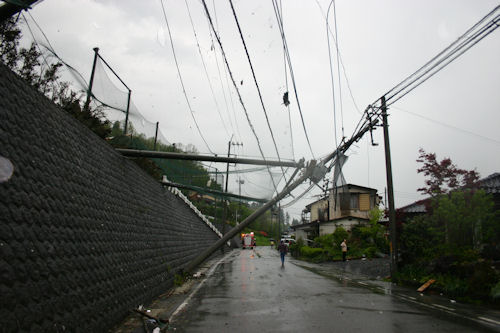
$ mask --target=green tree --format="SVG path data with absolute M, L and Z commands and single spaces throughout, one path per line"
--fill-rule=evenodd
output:
M 428 154 L 421 150 L 419 162 L 425 165 L 417 170 L 427 176 L 426 185 L 421 191 L 430 195 L 427 213 L 404 223 L 400 237 L 401 254 L 403 258 L 401 276 L 405 279 L 420 281 L 433 277 L 438 280 L 436 285 L 444 291 L 453 296 L 489 297 L 491 292 L 498 280 L 498 275 L 484 258 L 488 258 L 484 249 L 491 249 L 492 253 L 498 253 L 497 244 L 500 232 L 500 225 L 498 221 L 498 213 L 494 213 L 492 197 L 474 187 L 479 176 L 475 170 L 469 171 L 460 169 L 453 164 L 449 158 L 437 163 L 435 154 Z

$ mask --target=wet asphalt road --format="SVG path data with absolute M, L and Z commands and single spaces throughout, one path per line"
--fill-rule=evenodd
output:
M 492 330 L 469 320 L 437 310 L 406 301 L 387 292 L 378 292 L 368 288 L 363 288 L 348 281 L 328 278 L 299 266 L 302 262 L 293 260 L 288 255 L 283 269 L 277 251 L 266 247 L 261 247 L 256 250 L 235 250 L 222 259 L 207 276 L 179 311 L 171 317 L 170 330 L 181 332 L 487 332 Z

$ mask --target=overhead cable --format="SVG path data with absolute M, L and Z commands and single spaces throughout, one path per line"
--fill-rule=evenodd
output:
M 228 90 L 228 96 L 230 103 L 232 112 L 234 119 L 236 130 L 239 138 L 242 139 L 241 132 L 240 134 L 238 123 L 238 118 L 237 118 L 234 104 L 228 78 L 227 67 L 223 66 L 224 77 L 226 82 L 227 92 Z M 215 21 L 215 25 L 213 25 L 217 28 L 217 32 L 219 30 L 219 26 L 216 6 L 215 4 L 215 0 L 212 0 L 212 4 Z M 213 39 L 213 37 L 211 31 L 212 31 L 211 27 L 210 22 L 207 17 L 208 27 L 212 43 L 212 45 L 214 44 Z M 219 72 L 219 74 L 221 81 L 221 86 L 222 84 L 222 77 Z M 222 53 L 221 56 L 222 58 Z
M 229 122 L 234 133 L 236 127 L 236 129 L 239 137 L 240 137 L 239 130 L 237 124 L 236 119 L 234 119 L 235 124 L 233 124 L 233 120 L 232 120 L 230 111 L 229 110 L 229 106 L 226 95 L 221 73 L 218 59 L 217 54 L 215 51 L 214 40 L 213 41 L 212 31 L 210 25 L 210 23 L 207 18 L 208 27 L 209 33 L 211 40 L 211 47 L 213 51 L 214 49 L 214 56 L 218 73 L 219 80 L 224 100 L 225 106 L 226 111 L 228 116 Z M 234 107 L 231 102 L 232 107 L 233 115 L 235 114 L 234 109 Z M 236 118 L 235 115 L 234 118 Z M 229 94 L 230 96 L 230 91 Z
M 412 115 L 426 120 L 457 131 L 474 136 L 478 138 L 492 142 L 498 144 L 500 144 L 500 140 L 495 139 L 464 129 L 439 121 L 428 117 L 414 112 L 397 107 L 393 106 L 392 108 Z
M 245 50 L 254 81 L 259 97 L 260 102 L 265 116 L 268 127 L 273 143 L 277 156 L 278 160 L 281 160 L 279 152 L 274 135 L 265 106 L 263 100 L 262 94 L 258 83 L 256 77 L 255 71 L 252 64 L 251 60 L 245 40 L 243 36 L 239 22 L 232 0 L 229 0 L 230 4 L 233 14 L 239 33 L 241 40 Z M 285 171 L 282 166 L 281 169 L 286 181 Z
M 189 101 L 187 94 L 178 62 L 174 46 L 170 28 L 165 10 L 163 0 L 160 0 L 164 18 L 167 26 L 170 42 L 175 63 L 179 77 L 180 82 L 182 87 L 183 94 L 184 96 L 191 115 L 199 134 L 206 146 L 210 153 L 215 154 L 211 149 L 202 133 L 197 121 L 194 115 L 194 112 Z
M 185 0 L 185 2 L 188 14 L 197 46 L 198 52 L 200 56 L 206 77 L 210 88 L 215 105 L 216 109 L 218 113 L 223 126 L 225 130 L 227 135 L 229 136 L 229 132 L 227 128 L 221 113 L 220 110 L 214 91 L 209 75 L 207 69 L 202 52 L 201 53 L 201 48 L 199 44 L 198 38 L 192 18 L 190 9 L 187 0 Z
M 313 158 L 315 158 L 310 142 L 305 123 L 303 116 L 302 110 L 300 104 L 295 78 L 288 48 L 284 31 L 282 22 L 279 13 L 278 5 L 276 1 L 277 0 L 273 0 L 273 5 L 275 13 L 276 18 L 278 22 L 278 26 L 280 30 L 281 37 L 284 47 L 290 73 L 290 75 L 294 89 L 294 92 L 303 128 L 308 145 L 310 151 Z
M 329 62 L 330 74 L 332 94 L 333 115 L 334 123 L 334 136 L 335 144 L 336 148 L 338 146 L 337 133 L 336 107 L 335 90 L 335 83 L 333 70 L 331 50 L 329 30 L 330 30 L 328 19 L 329 14 L 331 6 L 334 2 L 334 0 L 332 0 L 327 10 L 326 20 L 326 28 L 327 38 L 328 52 Z
M 390 90 L 385 93 L 387 106 L 392 105 L 431 77 L 449 64 L 483 39 L 497 29 L 500 25 L 500 5 L 499 5 L 469 29 L 455 41 L 425 64 Z
M 351 88 L 349 78 L 348 80 L 347 72 L 345 68 L 340 50 L 338 48 L 338 62 L 339 60 L 341 67 L 342 65 L 342 70 L 347 86 L 350 96 L 356 111 L 360 114 L 362 114 L 362 113 L 355 100 L 354 95 Z M 316 0 L 316 2 L 321 11 L 322 15 L 328 23 L 327 17 L 324 12 L 322 7 L 318 0 Z M 329 24 L 327 24 L 327 26 L 329 33 L 336 42 L 336 39 L 333 33 L 330 28 Z
M 263 159 L 266 160 L 261 146 L 260 141 L 255 131 L 255 129 L 250 119 L 245 105 L 243 101 L 242 97 L 235 80 L 232 73 L 224 50 L 219 36 L 214 27 L 210 13 L 206 4 L 206 0 L 202 0 L 205 11 L 210 23 L 210 25 L 218 43 L 229 74 L 236 92 L 239 98 L 240 103 L 244 111 L 247 121 L 252 132 L 256 140 L 258 148 Z M 268 168 L 269 173 L 271 177 L 271 180 L 276 192 L 278 193 L 276 185 Z
M 342 139 L 344 136 L 344 126 L 343 111 L 342 94 L 341 83 L 340 68 L 339 53 L 338 36 L 338 32 L 336 15 L 336 11 L 335 0 L 332 0 L 333 6 L 334 17 L 335 33 L 335 43 L 336 47 L 337 63 L 337 67 L 339 86 L 339 102 L 341 115 L 342 135 Z
M 289 126 L 290 134 L 292 158 L 295 159 L 294 141 L 293 136 L 293 131 L 291 119 L 291 110 L 290 105 L 289 103 L 285 104 L 285 105 L 287 109 L 288 113 Z M 290 92 L 289 91 L 288 78 L 287 64 L 286 57 L 286 49 L 284 43 L 283 45 L 283 57 L 284 67 L 285 81 L 286 93 Z M 279 12 L 280 20 L 283 28 L 283 19 L 282 8 L 282 4 L 281 0 L 280 0 L 279 7 Z

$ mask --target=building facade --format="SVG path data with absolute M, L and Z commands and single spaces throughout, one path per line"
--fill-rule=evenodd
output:
M 380 204 L 380 198 L 377 194 L 377 190 L 372 188 L 351 184 L 347 184 L 331 189 L 326 197 L 316 201 L 306 206 L 303 216 L 305 216 L 303 223 L 292 227 L 295 231 L 296 239 L 300 238 L 305 239 L 313 239 L 314 237 L 333 233 L 339 226 L 349 231 L 356 225 L 367 224 L 369 220 L 369 212 Z

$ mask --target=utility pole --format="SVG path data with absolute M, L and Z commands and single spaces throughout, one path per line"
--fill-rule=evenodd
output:
M 277 216 L 278 224 L 278 232 L 279 238 L 281 241 L 281 211 L 280 202 L 278 202 L 278 218 Z
M 388 128 L 387 113 L 386 100 L 384 95 L 381 99 L 381 107 L 383 124 L 384 142 L 385 151 L 386 169 L 387 187 L 388 195 L 389 215 L 389 219 L 391 242 L 391 276 L 397 273 L 398 255 L 398 251 L 396 223 L 394 199 L 392 169 L 390 150 L 389 133 Z
M 224 200 L 225 204 L 224 206 L 223 225 L 223 229 L 222 233 L 225 234 L 226 228 L 227 212 L 228 206 L 227 208 L 228 203 Z M 228 143 L 228 154 L 227 156 L 229 160 L 230 155 L 230 151 L 231 145 L 237 145 L 235 146 L 241 145 L 242 147 L 243 143 L 236 143 L 232 142 L 233 134 L 230 139 Z M 228 191 L 228 186 L 229 166 L 229 161 L 227 162 L 226 171 L 225 190 L 226 194 Z M 222 251 L 224 251 L 223 248 Z
M 239 213 L 241 209 L 241 198 L 238 201 L 238 210 L 236 216 L 236 224 L 239 224 Z M 245 183 L 245 181 L 241 179 L 239 179 L 235 182 L 237 182 L 239 186 L 239 196 L 241 197 L 241 185 Z
M 215 212 L 214 210 L 215 223 L 217 223 L 217 197 L 216 195 L 214 196 L 215 202 Z M 218 183 L 218 170 L 219 169 L 215 168 L 216 171 L 215 176 L 216 176 L 215 179 L 217 185 Z M 223 199 L 222 197 L 222 201 L 223 203 Z
M 222 198 L 224 199 L 222 201 L 224 206 L 223 209 L 223 216 L 222 221 L 223 225 L 222 226 L 222 234 L 225 235 L 226 231 L 226 230 L 227 208 L 228 210 L 226 198 Z M 228 191 L 228 184 L 229 166 L 229 162 L 227 162 L 226 171 L 225 187 L 224 192 L 227 193 Z M 231 141 L 233 137 L 233 135 L 232 135 L 228 143 L 228 154 L 227 156 L 229 159 L 230 155 Z M 223 254 L 224 252 L 224 247 L 221 247 L 221 250 Z

